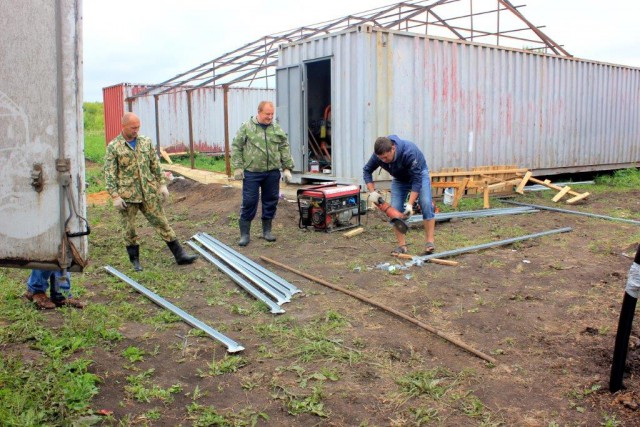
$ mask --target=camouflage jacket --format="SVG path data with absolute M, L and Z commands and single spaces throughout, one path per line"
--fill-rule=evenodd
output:
M 287 135 L 277 123 L 273 122 L 264 129 L 258 123 L 256 117 L 252 117 L 241 125 L 233 141 L 232 146 L 231 165 L 233 169 L 241 169 L 256 172 L 262 172 L 280 169 L 292 169 L 294 166 L 290 151 Z
M 158 188 L 166 182 L 160 167 L 160 163 L 150 138 L 138 134 L 135 151 L 128 145 L 122 135 L 118 135 L 107 145 L 104 163 L 104 168 L 106 188 L 111 197 L 119 196 L 127 202 L 139 203 L 145 201 L 149 202 L 154 199 L 159 200 Z

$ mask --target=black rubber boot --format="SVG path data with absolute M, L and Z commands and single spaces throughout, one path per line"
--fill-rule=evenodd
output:
M 141 271 L 143 270 L 139 262 L 139 245 L 131 245 L 126 247 L 127 252 L 129 256 L 130 261 L 133 265 L 135 271 Z
M 250 235 L 251 221 L 248 221 L 240 219 L 239 222 L 240 234 L 241 232 L 240 240 L 238 241 L 238 245 L 243 247 L 248 245 L 250 241 Z
M 272 225 L 272 219 L 262 219 L 263 237 L 266 241 L 271 242 L 272 242 L 276 241 L 276 237 L 271 233 Z
M 180 265 L 190 264 L 194 262 L 198 257 L 197 255 L 190 255 L 186 253 L 186 252 L 177 240 L 166 242 L 168 246 L 175 258 L 176 262 Z

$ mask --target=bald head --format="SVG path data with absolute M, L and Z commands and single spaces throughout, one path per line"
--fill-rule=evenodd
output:
M 135 120 L 139 121 L 139 119 L 137 115 L 135 113 L 131 112 L 126 112 L 122 117 L 121 123 L 123 126 L 127 124 L 131 121 Z
M 131 112 L 128 112 L 123 115 L 122 120 L 122 134 L 126 141 L 131 141 L 137 138 L 140 127 L 140 120 L 136 114 Z

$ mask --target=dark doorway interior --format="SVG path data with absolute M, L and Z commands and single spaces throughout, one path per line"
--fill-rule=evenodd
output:
M 308 173 L 320 173 L 324 175 L 332 175 L 331 145 L 332 147 L 331 128 L 331 59 L 325 59 L 306 63 L 306 92 L 307 120 L 308 128 L 306 134 L 306 144 L 308 164 L 306 169 Z

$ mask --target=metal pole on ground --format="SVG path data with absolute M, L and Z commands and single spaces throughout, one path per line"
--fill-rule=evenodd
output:
M 497 364 L 497 360 L 473 348 L 454 337 L 452 337 L 410 316 L 377 302 L 357 293 L 343 288 L 325 281 L 321 279 L 288 266 L 266 257 L 262 256 L 260 258 L 265 261 L 284 269 L 295 273 L 301 276 L 335 290 L 344 293 L 380 309 L 412 323 L 444 339 L 469 352 L 495 365 Z

